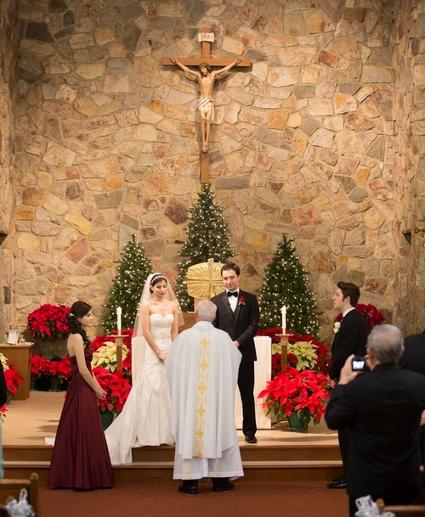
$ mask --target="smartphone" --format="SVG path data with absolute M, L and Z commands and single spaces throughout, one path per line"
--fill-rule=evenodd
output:
M 352 371 L 355 372 L 362 371 L 366 371 L 367 369 L 367 364 L 365 358 L 361 356 L 355 356 L 352 360 Z

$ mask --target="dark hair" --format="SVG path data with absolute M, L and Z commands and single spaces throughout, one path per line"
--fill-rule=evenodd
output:
M 168 281 L 167 279 L 164 275 L 160 273 L 157 273 L 153 275 L 151 280 L 150 283 L 150 290 L 151 294 L 153 291 L 152 287 L 154 286 L 161 281 L 165 281 L 168 285 Z
M 221 275 L 222 275 L 224 271 L 229 271 L 233 270 L 236 274 L 238 276 L 240 276 L 240 268 L 236 263 L 230 262 L 228 262 L 224 264 L 221 269 Z
M 87 336 L 86 332 L 83 328 L 78 318 L 81 318 L 87 315 L 91 311 L 91 306 L 87 303 L 83 301 L 75 301 L 71 307 L 70 312 L 68 316 L 68 323 L 70 331 L 70 334 L 80 334 L 82 338 L 85 345 L 87 345 L 90 341 Z
M 344 299 L 348 297 L 350 298 L 350 304 L 354 307 L 356 306 L 360 297 L 360 291 L 359 287 L 352 283 L 341 281 L 337 283 L 337 287 L 342 291 L 343 297 Z

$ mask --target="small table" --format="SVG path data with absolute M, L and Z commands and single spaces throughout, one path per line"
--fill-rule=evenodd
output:
M 23 377 L 24 381 L 18 387 L 16 394 L 12 396 L 13 399 L 18 400 L 25 400 L 29 398 L 30 392 L 31 370 L 31 349 L 34 343 L 25 343 L 21 343 L 14 345 L 0 343 L 0 352 L 6 356 L 8 363 L 14 366 L 19 374 Z

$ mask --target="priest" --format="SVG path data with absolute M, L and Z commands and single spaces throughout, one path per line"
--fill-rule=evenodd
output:
M 218 492 L 230 490 L 235 487 L 230 479 L 243 476 L 241 459 L 234 418 L 234 400 L 241 354 L 227 333 L 214 327 L 212 323 L 216 316 L 216 305 L 209 301 L 203 300 L 197 304 L 195 326 L 180 333 L 172 344 L 166 363 L 172 402 L 172 431 L 176 442 L 173 478 L 184 480 L 179 487 L 180 492 L 194 494 L 199 493 L 198 480 L 205 477 L 211 478 L 213 491 Z

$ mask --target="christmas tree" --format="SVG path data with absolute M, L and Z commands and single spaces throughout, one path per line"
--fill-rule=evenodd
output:
M 281 326 L 281 305 L 287 305 L 287 326 L 288 332 L 317 336 L 319 329 L 318 318 L 314 299 L 308 279 L 308 273 L 304 270 L 296 253 L 293 241 L 284 234 L 276 253 L 270 263 L 266 268 L 264 282 L 260 290 L 260 301 L 261 327 L 266 328 Z
M 179 254 L 183 259 L 180 263 L 178 269 L 179 273 L 176 282 L 176 294 L 183 311 L 189 311 L 193 310 L 193 299 L 188 295 L 185 283 L 187 271 L 190 266 L 207 261 L 209 258 L 213 258 L 215 262 L 226 262 L 228 258 L 234 255 L 230 247 L 227 224 L 225 222 L 222 215 L 223 209 L 215 203 L 215 198 L 208 184 L 202 184 L 201 190 L 198 194 L 197 202 L 190 210 L 190 221 L 187 228 L 187 240 Z
M 134 234 L 132 238 L 125 246 L 121 255 L 121 259 L 113 285 L 108 302 L 105 306 L 105 313 L 102 325 L 105 331 L 109 332 L 116 329 L 116 307 L 122 307 L 122 329 L 133 327 L 143 287 L 148 276 L 152 271 L 150 260 L 146 255 L 143 246 L 135 240 Z

